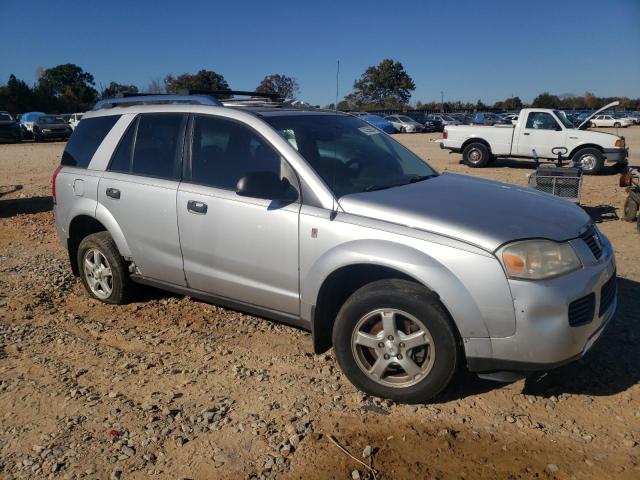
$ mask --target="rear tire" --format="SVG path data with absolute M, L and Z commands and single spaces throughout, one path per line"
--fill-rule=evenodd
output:
M 628 196 L 625 201 L 623 209 L 623 220 L 630 222 L 632 222 L 636 220 L 637 215 L 639 207 L 638 203 L 635 200 Z
M 103 231 L 86 236 L 80 243 L 77 254 L 77 263 L 81 280 L 88 294 L 92 297 L 106 303 L 115 304 L 125 304 L 131 291 L 131 281 L 128 274 L 128 270 L 123 258 L 120 254 L 114 241 L 108 232 Z
M 584 148 L 575 153 L 572 160 L 578 163 L 582 168 L 583 173 L 589 175 L 596 175 L 600 173 L 604 166 L 604 158 L 601 152 L 594 148 Z
M 355 386 L 366 393 L 404 403 L 415 403 L 428 401 L 447 387 L 455 373 L 460 361 L 460 353 L 454 326 L 438 299 L 423 286 L 404 280 L 390 279 L 373 282 L 357 290 L 344 304 L 337 315 L 332 335 L 337 360 L 344 373 Z
M 485 144 L 481 143 L 471 143 L 464 148 L 463 155 L 463 162 L 467 165 L 473 168 L 480 168 L 485 167 L 488 163 L 490 158 L 490 154 L 489 150 Z
M 619 128 L 621 127 L 621 123 L 617 122 L 615 124 L 614 122 L 614 126 L 615 128 Z

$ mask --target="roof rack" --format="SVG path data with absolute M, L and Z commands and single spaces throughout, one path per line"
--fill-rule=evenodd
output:
M 240 91 L 241 90 L 208 90 L 187 89 L 178 91 L 180 95 L 208 95 L 216 98 L 220 96 L 231 97 L 240 96 L 249 97 L 252 99 L 256 99 L 265 98 L 274 101 L 282 101 L 284 100 L 279 94 L 272 92 Z M 240 99 L 228 98 L 225 100 L 232 100 L 241 101 Z
M 222 104 L 216 97 L 206 94 L 181 95 L 169 94 L 137 94 L 125 93 L 116 98 L 102 100 L 96 103 L 93 110 L 98 110 L 107 108 L 111 108 L 119 106 L 124 107 L 139 105 L 178 104 L 192 104 L 199 105 L 222 106 Z

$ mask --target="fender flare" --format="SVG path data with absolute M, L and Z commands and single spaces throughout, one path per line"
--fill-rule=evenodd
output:
M 372 265 L 390 268 L 414 279 L 436 294 L 451 316 L 462 337 L 489 337 L 489 332 L 479 308 L 458 277 L 444 265 L 428 254 L 412 247 L 385 240 L 356 240 L 341 244 L 329 250 L 312 265 L 305 277 L 301 282 L 301 301 L 303 305 L 315 306 L 323 283 L 335 270 L 352 265 Z M 384 256 L 379 255 L 384 251 Z
M 102 223 L 112 237 L 121 255 L 126 258 L 131 258 L 132 254 L 128 244 L 122 231 L 117 222 L 109 210 L 107 209 L 98 202 L 95 212 L 95 216 L 96 220 Z

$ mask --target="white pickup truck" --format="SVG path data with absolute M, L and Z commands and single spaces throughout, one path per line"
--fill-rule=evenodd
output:
M 580 126 L 576 127 L 566 118 L 563 112 L 551 109 L 526 108 L 521 110 L 516 125 L 476 126 L 447 126 L 444 131 L 440 147 L 458 153 L 463 153 L 463 162 L 472 167 L 484 167 L 496 157 L 557 159 L 558 146 L 566 150 L 562 159 L 570 159 L 580 164 L 585 174 L 598 174 L 606 162 L 626 164 L 628 155 L 624 137 L 606 133 L 584 130 L 584 126 L 589 126 L 591 118 L 601 112 L 620 103 L 614 102 L 591 114 Z

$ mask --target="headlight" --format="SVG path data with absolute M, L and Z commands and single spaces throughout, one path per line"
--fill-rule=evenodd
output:
M 579 269 L 582 265 L 571 245 L 567 242 L 559 243 L 547 240 L 529 240 L 517 242 L 507 245 L 498 251 L 498 256 L 501 260 L 509 277 L 514 279 L 537 280 L 545 279 L 561 275 Z
M 625 147 L 625 141 L 624 137 L 620 137 L 622 138 L 617 139 L 615 143 L 615 147 L 621 147 L 621 148 Z

